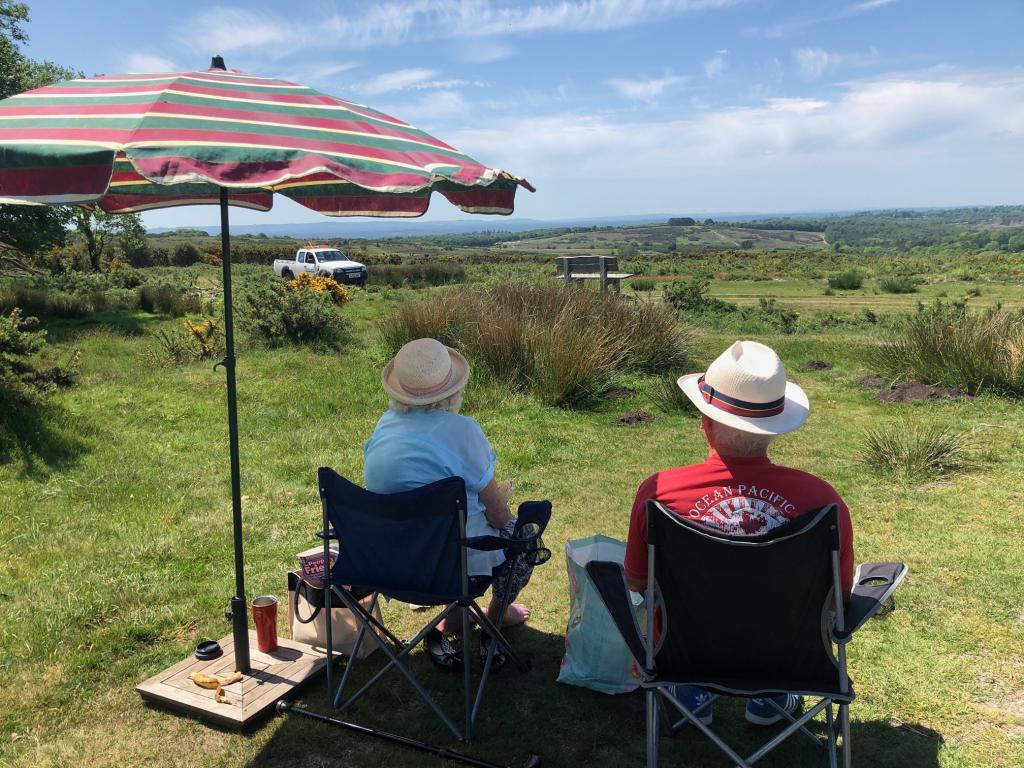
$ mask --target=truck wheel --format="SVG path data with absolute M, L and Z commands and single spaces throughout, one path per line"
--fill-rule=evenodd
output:
M 287 268 L 282 270 L 281 276 L 283 279 L 290 280 L 294 279 L 294 276 L 291 270 Z

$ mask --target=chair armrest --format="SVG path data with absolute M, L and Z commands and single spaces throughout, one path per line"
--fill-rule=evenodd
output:
M 646 649 L 644 639 L 637 624 L 636 617 L 626 584 L 623 566 L 619 563 L 608 561 L 591 561 L 586 564 L 586 570 L 630 652 L 641 669 L 646 669 Z
M 333 540 L 339 540 L 335 530 L 333 528 L 326 531 L 320 531 L 316 532 L 316 537 L 322 540 L 326 539 Z
M 838 641 L 846 642 L 853 633 L 877 613 L 885 602 L 889 600 L 896 589 L 902 583 L 908 572 L 907 566 L 902 563 L 866 563 L 859 566 L 854 576 L 854 586 L 844 606 L 844 619 L 845 627 L 843 632 L 833 631 L 833 638 Z

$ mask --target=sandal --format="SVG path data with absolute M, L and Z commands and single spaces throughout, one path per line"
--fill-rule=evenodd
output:
M 433 663 L 438 667 L 444 669 L 452 669 L 463 664 L 462 654 L 454 647 L 449 638 L 436 629 L 432 629 L 424 638 L 423 643 Z
M 491 663 L 491 672 L 496 673 L 500 672 L 504 667 L 507 661 L 507 657 L 501 644 L 494 640 L 490 635 L 482 634 L 480 638 L 480 663 L 482 668 L 486 665 L 488 653 L 491 643 L 494 642 L 495 646 Z

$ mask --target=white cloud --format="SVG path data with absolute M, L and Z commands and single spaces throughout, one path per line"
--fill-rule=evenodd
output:
M 438 74 L 436 70 L 416 68 L 397 70 L 377 75 L 359 86 L 359 91 L 370 95 L 374 95 L 413 88 L 423 84 Z
M 166 58 L 150 54 L 136 52 L 126 55 L 119 70 L 129 74 L 142 73 L 156 73 L 177 72 L 181 71 L 172 61 Z
M 473 108 L 458 91 L 442 90 L 424 93 L 412 101 L 380 106 L 381 111 L 394 116 L 412 125 L 432 131 L 444 127 L 447 121 L 461 123 L 473 113 Z M 438 137 L 447 141 L 447 137 L 442 135 Z
M 726 68 L 726 57 L 729 51 L 724 49 L 716 52 L 715 56 L 705 61 L 703 66 L 705 74 L 708 79 L 714 79 L 722 74 Z
M 179 29 L 178 38 L 194 50 L 226 53 L 257 49 L 273 58 L 282 58 L 301 48 L 336 46 L 341 42 L 349 49 L 399 44 L 407 40 L 475 39 L 553 31 L 578 31 L 618 29 L 694 12 L 729 7 L 745 0 L 551 0 L 518 5 L 500 5 L 494 0 L 416 0 L 368 4 L 362 13 L 338 12 L 319 17 L 311 16 L 298 19 L 231 6 L 216 6 L 196 13 Z
M 847 7 L 847 12 L 853 14 L 872 10 L 895 3 L 897 0 L 865 0 Z
M 896 0 L 863 0 L 846 6 L 833 13 L 820 15 L 812 15 L 793 18 L 784 22 L 765 27 L 755 27 L 745 30 L 749 33 L 757 34 L 770 38 L 782 37 L 808 27 L 847 18 L 884 7 L 896 2 Z
M 562 176 L 580 188 L 621 178 L 636 182 L 706 171 L 735 178 L 752 172 L 752 167 L 767 163 L 788 179 L 798 177 L 812 187 L 838 184 L 836 178 L 822 179 L 819 165 L 871 168 L 880 180 L 893 173 L 893 165 L 918 159 L 930 175 L 955 164 L 958 168 L 975 159 L 997 156 L 1001 170 L 1016 162 L 1015 179 L 1024 168 L 1024 73 L 963 73 L 931 71 L 849 82 L 832 98 L 775 98 L 753 105 L 698 110 L 689 118 L 661 121 L 618 120 L 599 114 L 526 115 L 491 128 L 456 129 L 444 135 L 448 142 L 482 160 L 534 178 L 539 188 L 542 175 L 560 183 Z M 961 183 L 956 172 L 950 172 L 944 183 L 951 188 Z
M 819 78 L 831 67 L 837 65 L 841 58 L 839 54 L 832 54 L 821 48 L 802 48 L 794 51 L 793 56 L 802 75 L 809 78 Z
M 854 67 L 865 67 L 877 63 L 880 57 L 877 49 L 872 48 L 867 51 L 846 53 L 830 51 L 818 47 L 797 49 L 793 51 L 793 56 L 801 75 L 810 79 L 818 79 L 828 72 L 836 70 L 841 66 Z
M 634 80 L 636 79 L 616 78 L 605 81 L 621 95 L 631 100 L 643 102 L 649 105 L 655 105 L 667 90 L 683 85 L 688 81 L 688 77 L 668 74 L 660 78 Z
M 462 58 L 472 63 L 490 63 L 507 59 L 515 55 L 516 49 L 512 46 L 491 37 L 467 41 L 465 45 L 461 47 L 459 52 Z

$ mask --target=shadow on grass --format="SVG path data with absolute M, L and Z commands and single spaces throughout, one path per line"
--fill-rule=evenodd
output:
M 68 415 L 58 406 L 51 403 L 29 404 L 15 402 L 6 404 L 0 410 L 0 465 L 15 464 L 23 475 L 29 477 L 44 477 L 52 471 L 68 469 L 87 448 L 86 442 L 70 424 Z
M 363 726 L 400 735 L 502 765 L 520 766 L 532 752 L 541 755 L 544 766 L 644 766 L 644 704 L 641 692 L 614 697 L 555 683 L 564 646 L 563 637 L 522 626 L 509 631 L 509 639 L 533 664 L 525 674 L 510 667 L 491 678 L 478 722 L 476 738 L 468 745 L 459 744 L 396 671 L 391 671 L 351 709 L 340 713 L 329 708 L 324 680 L 305 690 L 295 702 L 313 711 Z M 247 765 L 251 768 L 347 768 L 351 766 L 455 766 L 456 762 L 292 714 L 274 717 L 265 727 L 274 733 Z M 897 768 L 937 768 L 941 736 L 922 726 L 895 725 L 885 721 L 853 722 L 851 740 L 857 764 Z M 726 768 L 732 763 L 700 734 L 687 728 L 674 737 L 660 740 L 661 765 L 687 768 Z M 417 650 L 409 662 L 414 674 L 457 724 L 462 719 L 461 676 L 437 669 Z M 741 752 L 752 752 L 772 735 L 743 721 L 743 699 L 722 700 L 714 718 L 717 730 Z M 805 740 L 794 736 L 762 761 L 764 766 L 826 765 L 825 754 Z M 383 655 L 374 653 L 353 670 L 353 692 L 384 664 Z
M 144 335 L 149 326 L 167 318 L 134 310 L 116 310 L 114 311 L 97 312 L 78 318 L 47 318 L 42 320 L 40 327 L 46 330 L 50 341 L 69 341 L 87 331 L 104 330 L 126 337 L 136 337 Z

